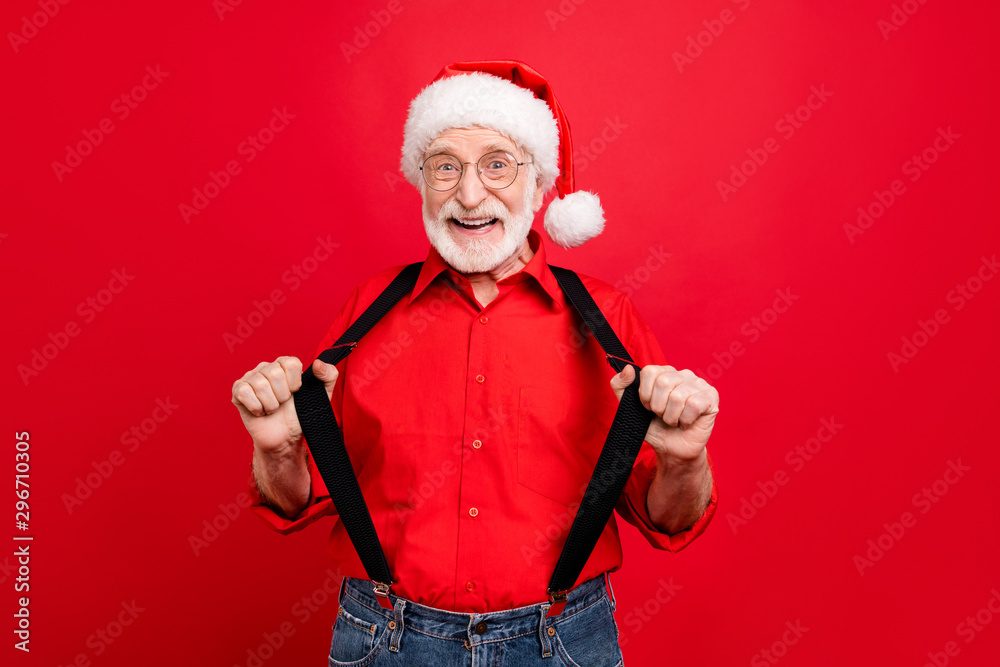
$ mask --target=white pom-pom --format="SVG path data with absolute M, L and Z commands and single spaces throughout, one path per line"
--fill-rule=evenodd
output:
M 544 217 L 544 227 L 551 240 L 557 245 L 564 248 L 576 247 L 600 234 L 604 227 L 604 213 L 597 195 L 586 191 L 577 191 L 559 199 L 554 199 L 549 205 Z

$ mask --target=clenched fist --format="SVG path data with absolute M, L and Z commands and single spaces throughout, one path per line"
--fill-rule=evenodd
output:
M 640 370 L 639 398 L 643 406 L 655 414 L 644 438 L 657 454 L 681 461 L 692 461 L 704 455 L 706 446 L 719 410 L 719 395 L 716 389 L 687 369 L 679 371 L 671 366 L 647 365 Z M 624 389 L 632 383 L 635 371 L 632 366 L 626 366 L 621 373 L 612 377 L 611 386 L 620 402 Z
M 662 532 L 673 535 L 692 526 L 704 513 L 711 498 L 713 482 L 706 446 L 719 411 L 719 395 L 716 389 L 687 369 L 678 370 L 671 366 L 647 365 L 640 370 L 639 399 L 643 406 L 654 414 L 644 438 L 656 454 L 657 468 L 647 494 L 646 508 L 651 521 Z M 630 365 L 611 378 L 611 387 L 620 401 L 625 389 L 635 380 L 635 369 Z
M 302 364 L 296 357 L 282 356 L 271 362 L 262 362 L 233 384 L 232 402 L 239 410 L 245 426 L 253 439 L 256 448 L 264 453 L 275 454 L 301 446 L 302 432 L 291 395 L 301 387 Z M 338 375 L 336 367 L 317 359 L 313 362 L 313 373 L 323 382 L 330 398 Z
M 283 355 L 272 362 L 262 362 L 234 383 L 232 390 L 232 402 L 239 411 L 245 427 L 254 441 L 254 471 L 258 486 L 268 503 L 280 509 L 288 516 L 294 516 L 308 503 L 310 495 L 310 480 L 303 449 L 303 436 L 292 396 L 301 386 L 302 364 L 298 358 Z M 339 373 L 335 366 L 316 359 L 312 367 L 315 376 L 324 383 L 328 398 L 331 397 Z

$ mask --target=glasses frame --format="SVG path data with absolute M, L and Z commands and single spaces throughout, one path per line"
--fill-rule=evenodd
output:
M 436 153 L 425 158 L 421 163 L 420 170 L 424 181 L 428 187 L 437 192 L 448 192 L 456 188 L 464 176 L 465 170 L 465 165 L 474 164 L 476 167 L 476 173 L 483 186 L 491 190 L 502 190 L 508 188 L 515 182 L 519 173 L 519 167 L 528 164 L 532 164 L 532 161 L 518 162 L 516 157 L 508 151 L 502 150 L 493 150 L 481 156 L 477 162 L 463 162 L 456 156 L 450 153 L 444 152 Z M 480 165 L 483 159 L 495 153 L 501 153 L 509 156 L 514 160 L 515 168 L 514 178 L 506 185 L 499 187 L 492 186 L 486 183 L 482 176 Z M 440 156 L 446 156 L 454 158 L 461 166 L 461 171 L 459 176 L 451 187 L 444 189 L 440 189 L 433 186 L 428 179 L 424 166 L 431 159 Z

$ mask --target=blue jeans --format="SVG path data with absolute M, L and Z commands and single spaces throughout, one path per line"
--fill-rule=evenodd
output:
M 467 666 L 478 667 L 525 667 L 529 666 L 562 667 L 622 667 L 623 659 L 618 643 L 618 628 L 613 617 L 614 597 L 609 598 L 610 582 L 605 587 L 606 575 L 601 575 L 582 584 L 569 593 L 567 605 L 559 616 L 547 619 L 548 602 L 501 611 L 471 614 L 444 611 L 390 595 L 394 608 L 391 612 L 379 606 L 369 581 L 345 577 L 340 590 L 340 607 L 333 630 L 329 666 L 388 667 L 423 665 L 435 667 Z

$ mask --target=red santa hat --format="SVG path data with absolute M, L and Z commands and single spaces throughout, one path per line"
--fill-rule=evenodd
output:
M 576 190 L 573 173 L 572 146 L 569 124 L 547 81 L 533 69 L 517 61 L 458 62 L 446 66 L 430 84 L 412 101 L 404 130 L 401 168 L 409 182 L 419 189 L 421 159 L 428 145 L 442 132 L 451 128 L 484 127 L 496 130 L 511 139 L 531 155 L 545 193 L 555 184 L 559 197 L 550 203 L 544 217 L 544 228 L 553 242 L 562 247 L 575 247 L 596 236 L 604 229 L 604 215 L 597 194 Z

